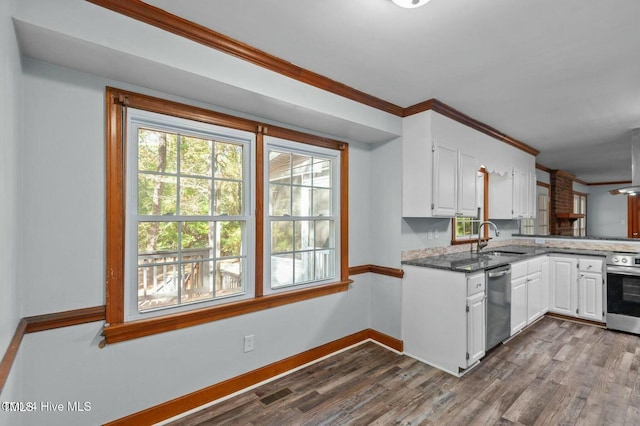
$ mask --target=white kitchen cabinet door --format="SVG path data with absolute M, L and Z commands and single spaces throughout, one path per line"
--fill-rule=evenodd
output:
M 511 334 L 512 336 L 527 325 L 527 276 L 512 280 L 511 301 Z
M 587 272 L 579 272 L 578 285 L 578 309 L 577 313 L 579 317 L 590 320 L 599 321 L 603 321 L 603 278 L 601 273 Z
M 433 171 L 434 175 L 433 182 L 433 216 L 455 217 L 457 212 L 458 192 L 458 167 L 459 163 L 458 154 L 458 150 L 444 145 L 439 145 L 434 143 L 434 157 Z
M 489 215 L 489 219 L 505 219 L 509 220 L 513 218 L 513 200 L 511 195 L 513 190 L 513 178 L 510 172 L 503 176 L 496 173 L 489 173 L 489 206 L 488 211 Z
M 541 274 L 541 313 L 543 314 L 549 311 L 550 301 L 550 295 L 549 260 L 547 257 L 542 263 Z
M 467 298 L 467 346 L 468 360 L 467 367 L 471 366 L 485 355 L 486 332 L 485 327 L 485 296 L 483 291 Z
M 529 172 L 528 187 L 528 218 L 536 218 L 537 214 L 537 178 L 535 172 Z
M 512 218 L 518 218 L 522 217 L 522 205 L 523 199 L 521 194 L 522 190 L 523 184 L 522 185 L 523 176 L 519 169 L 514 168 L 513 172 L 512 187 Z
M 577 303 L 577 284 L 576 280 L 577 264 L 577 259 L 568 257 L 550 257 L 550 284 L 551 300 L 550 311 L 556 313 L 571 316 L 576 316 L 575 312 Z
M 528 276 L 527 283 L 527 320 L 528 324 L 532 323 L 542 315 L 542 272 L 537 272 Z
M 458 190 L 458 197 L 457 214 L 464 216 L 477 216 L 478 198 L 477 200 L 478 186 L 478 171 L 480 166 L 477 158 L 473 156 L 460 152 L 459 155 Z

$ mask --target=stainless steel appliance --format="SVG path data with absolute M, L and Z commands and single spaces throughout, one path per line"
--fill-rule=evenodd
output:
M 508 266 L 487 270 L 485 278 L 486 278 L 487 303 L 486 308 L 486 341 L 485 350 L 487 351 L 510 337 L 511 323 L 511 268 L 509 264 Z
M 607 256 L 607 300 L 606 304 L 607 308 L 606 317 L 607 328 L 617 330 L 640 334 L 640 255 L 625 253 L 618 253 Z

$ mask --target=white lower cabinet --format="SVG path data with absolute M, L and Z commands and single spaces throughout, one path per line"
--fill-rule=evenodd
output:
M 604 284 L 603 261 L 597 258 L 570 256 L 550 256 L 551 305 L 548 311 L 568 316 L 602 322 L 604 318 L 603 306 L 604 294 Z
M 527 276 L 516 279 L 512 279 L 511 300 L 511 335 L 515 334 L 527 325 Z
M 485 327 L 485 282 L 484 273 L 467 274 L 463 273 L 408 265 L 404 265 L 402 304 L 402 337 L 405 354 L 456 376 L 460 376 L 485 355 L 486 332 Z
M 550 256 L 550 278 L 551 288 L 550 311 L 556 313 L 571 316 L 575 316 L 577 301 L 576 277 L 577 269 L 577 259 L 573 256 Z
M 550 264 L 549 257 L 545 256 L 542 263 L 541 268 L 541 313 L 544 314 L 549 311 L 550 303 L 550 276 L 549 272 L 550 270 Z
M 536 272 L 528 276 L 527 289 L 527 323 L 531 323 L 543 315 L 542 306 L 542 272 Z
M 577 313 L 579 317 L 596 321 L 603 321 L 603 275 L 600 273 L 587 272 L 579 271 L 578 284 L 578 311 Z
M 467 298 L 467 352 L 469 356 L 466 364 L 469 366 L 480 360 L 485 355 L 486 337 L 485 311 L 486 313 L 485 296 L 484 291 Z
M 525 261 L 517 262 L 512 264 L 511 313 L 511 335 L 516 333 L 542 316 L 546 311 L 543 300 L 548 294 L 548 281 L 543 273 L 543 265 L 547 258 L 545 255 Z

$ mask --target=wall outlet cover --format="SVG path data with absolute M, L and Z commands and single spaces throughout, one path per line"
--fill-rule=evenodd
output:
M 545 240 L 543 239 L 537 239 L 536 237 L 535 242 L 535 244 L 544 244 L 545 242 Z

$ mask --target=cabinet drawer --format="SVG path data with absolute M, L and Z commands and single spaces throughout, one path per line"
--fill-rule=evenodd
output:
M 526 261 L 520 261 L 522 262 L 518 262 L 511 264 L 511 279 L 513 280 L 527 275 L 528 271 L 528 262 Z
M 531 259 L 527 261 L 528 267 L 528 273 L 529 275 L 537 272 L 541 272 L 542 270 L 542 264 L 545 257 L 539 257 L 537 258 Z
M 599 259 L 583 258 L 579 258 L 578 263 L 578 267 L 580 271 L 592 272 L 601 273 L 602 269 L 603 261 Z
M 485 288 L 485 278 L 484 274 L 478 274 L 467 277 L 467 295 L 470 296 L 476 294 L 480 292 L 484 292 Z

